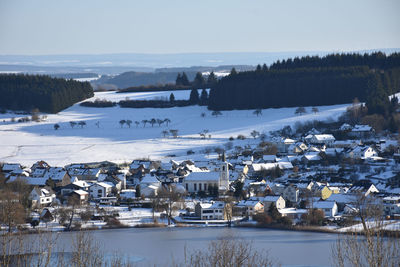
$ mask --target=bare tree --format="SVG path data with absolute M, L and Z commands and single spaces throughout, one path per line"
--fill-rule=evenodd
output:
M 262 115 L 262 110 L 261 109 L 257 109 L 252 113 L 255 115 L 258 117 L 258 116 Z
M 221 115 L 223 114 L 219 111 L 213 111 L 211 115 L 217 117 L 220 115 Z
M 163 120 L 159 119 L 157 119 L 156 121 L 158 124 L 160 128 L 161 126 L 164 122 Z
M 319 112 L 319 109 L 316 107 L 312 107 L 312 112 L 315 114 Z
M 126 120 L 120 120 L 119 123 L 122 129 L 123 126 L 126 122 Z
M 168 128 L 169 124 L 169 123 L 171 123 L 171 120 L 169 118 L 165 118 L 164 121 L 165 124 L 166 122 Z
M 158 200 L 159 198 L 160 207 L 166 212 L 168 220 L 168 225 L 172 224 L 171 223 L 172 216 L 172 212 L 177 208 L 175 204 L 182 201 L 183 194 L 178 191 L 180 190 L 177 190 L 176 185 L 167 185 L 169 186 L 164 186 L 159 189 L 157 195 Z
M 132 122 L 132 121 L 128 119 L 127 121 L 126 119 L 126 123 L 130 129 Z
M 169 132 L 167 130 L 163 130 L 162 132 L 164 139 L 168 134 Z
M 139 121 L 135 121 L 136 128 L 137 127 L 141 124 L 140 123 Z
M 85 121 L 81 121 L 78 123 L 81 127 L 82 129 L 86 124 L 86 122 Z
M 295 110 L 295 114 L 297 114 L 301 115 L 307 113 L 305 108 L 303 107 L 299 107 Z
M 77 123 L 73 121 L 68 122 L 70 123 L 71 128 L 75 128 L 73 127 L 76 126 Z
M 254 130 L 249 134 L 255 139 L 261 134 L 257 131 L 255 130 Z
M 25 211 L 24 207 L 20 203 L 18 194 L 13 192 L 7 189 L 0 192 L 0 224 L 4 224 L 8 226 L 8 232 L 10 233 L 13 227 L 25 222 Z
M 386 224 L 383 215 L 383 205 L 379 200 L 370 195 L 358 194 L 352 204 L 355 211 L 354 215 L 361 221 L 362 229 L 359 233 L 356 228 L 351 228 L 347 234 L 339 236 L 335 244 L 332 248 L 333 262 L 336 266 L 344 267 L 349 265 L 354 266 L 371 266 L 375 267 L 392 266 L 399 266 L 400 262 L 400 257 L 398 252 L 400 248 L 400 241 L 398 232 L 389 232 L 384 230 Z
M 100 122 L 98 121 L 94 124 L 97 126 L 98 129 L 100 125 Z
M 142 120 L 141 123 L 142 121 L 143 127 L 146 127 L 146 124 L 150 121 L 146 120 Z
M 152 127 L 153 127 L 156 122 L 157 122 L 155 118 L 153 118 L 149 121 Z
M 57 130 L 61 127 L 60 126 L 59 124 L 54 124 L 54 129 Z
M 253 266 L 266 267 L 279 265 L 272 260 L 267 250 L 258 250 L 253 246 L 252 242 L 230 235 L 219 237 L 215 241 L 211 241 L 206 250 L 194 250 L 190 252 L 185 251 L 185 260 L 184 264 L 174 265 L 177 266 L 206 267 L 226 267 L 224 266 L 247 267 Z
M 176 129 L 170 129 L 170 132 L 173 137 L 176 138 L 178 137 L 178 130 Z

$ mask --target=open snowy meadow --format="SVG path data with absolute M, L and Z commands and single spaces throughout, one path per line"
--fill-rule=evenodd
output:
M 76 162 L 90 162 L 107 160 L 117 162 L 129 162 L 134 159 L 143 158 L 160 159 L 167 162 L 172 156 L 176 158 L 196 158 L 205 156 L 201 152 L 207 147 L 221 146 L 227 142 L 230 136 L 235 138 L 240 134 L 250 137 L 250 132 L 254 130 L 267 133 L 272 130 L 277 130 L 286 125 L 294 125 L 297 121 L 335 119 L 343 113 L 348 105 L 320 106 L 317 114 L 311 113 L 311 107 L 306 108 L 308 113 L 300 116 L 295 114 L 295 108 L 266 109 L 262 110 L 262 115 L 258 116 L 254 115 L 252 110 L 246 110 L 222 111 L 222 115 L 216 117 L 204 106 L 179 107 L 166 109 L 144 108 L 139 109 L 114 107 L 108 108 L 100 108 L 84 107 L 77 104 L 57 114 L 47 114 L 47 120 L 40 122 L 11 122 L 12 117 L 17 119 L 28 115 L 18 115 L 9 113 L 0 115 L 0 161 L 7 162 L 16 162 L 29 165 L 39 160 L 44 160 L 50 164 L 60 166 Z M 115 101 L 127 99 L 153 99 L 168 98 L 171 92 L 129 93 L 103 92 L 97 92 L 91 101 L 97 98 Z M 152 126 L 149 122 L 144 128 L 142 121 L 153 119 L 171 120 L 168 126 L 164 123 L 160 127 L 157 123 Z M 175 99 L 188 99 L 191 91 L 174 91 Z M 178 139 L 168 136 L 164 137 L 162 131 L 178 130 Z M 78 125 L 72 128 L 70 124 L 72 122 L 86 121 L 86 125 L 82 127 Z M 126 124 L 121 127 L 120 120 L 131 120 L 130 129 Z M 199 133 L 208 130 L 207 139 L 201 139 Z M 187 156 L 187 150 L 193 150 L 196 154 Z M 53 129 L 55 124 L 61 125 L 58 130 Z M 136 126 L 135 121 L 141 122 Z

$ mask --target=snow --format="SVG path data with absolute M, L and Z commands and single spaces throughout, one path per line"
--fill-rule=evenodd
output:
M 34 122 L 12 123 L 9 119 L 27 116 L 8 113 L 0 115 L 0 162 L 17 162 L 28 166 L 39 160 L 44 160 L 53 166 L 61 166 L 75 162 L 88 162 L 108 160 L 115 162 L 130 162 L 136 158 L 148 158 L 169 161 L 168 155 L 176 155 L 177 160 L 187 158 L 187 151 L 192 150 L 197 153 L 191 158 L 200 157 L 198 151 L 203 151 L 205 147 L 221 146 L 227 142 L 229 137 L 237 137 L 240 133 L 248 137 L 253 130 L 266 133 L 272 130 L 277 130 L 286 125 L 294 125 L 297 121 L 336 119 L 346 110 L 347 105 L 319 106 L 320 113 L 314 114 L 310 113 L 301 116 L 295 115 L 296 108 L 263 109 L 261 116 L 255 116 L 252 110 L 244 110 L 222 111 L 222 116 L 213 117 L 207 107 L 201 106 L 178 107 L 165 109 L 146 108 L 140 109 L 114 107 L 110 108 L 96 108 L 84 107 L 77 104 L 57 114 L 47 114 L 48 118 L 45 122 Z M 169 97 L 170 92 L 125 93 L 107 92 L 96 92 L 92 100 L 98 98 L 117 101 L 127 98 L 132 99 L 148 99 L 164 97 Z M 153 118 L 160 119 L 168 118 L 172 121 L 168 126 L 148 125 L 144 128 L 142 124 L 137 128 L 133 122 L 130 128 L 120 127 L 119 121 L 123 119 L 129 119 L 133 121 L 140 121 Z M 163 138 L 162 130 L 178 129 L 179 138 Z M 174 91 L 175 99 L 188 99 L 190 91 Z M 82 128 L 78 126 L 71 128 L 69 122 L 82 120 L 88 124 Z M 199 133 L 207 129 L 212 138 L 201 139 Z M 252 141 L 248 139 L 243 141 L 236 141 L 243 145 Z M 60 124 L 60 129 L 54 130 L 54 123 Z M 207 114 L 204 118 L 199 115 L 203 113 Z M 99 129 L 95 124 L 99 121 Z

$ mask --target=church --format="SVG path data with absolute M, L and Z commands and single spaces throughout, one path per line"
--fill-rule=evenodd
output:
M 221 163 L 219 171 L 207 172 L 191 172 L 188 176 L 184 178 L 183 184 L 185 188 L 188 193 L 197 193 L 202 191 L 207 192 L 217 187 L 219 192 L 225 192 L 229 190 L 229 170 L 228 163 L 225 161 Z

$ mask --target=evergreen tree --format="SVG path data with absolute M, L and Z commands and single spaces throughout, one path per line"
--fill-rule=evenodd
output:
M 205 80 L 201 72 L 197 72 L 193 82 L 193 86 L 195 89 L 204 88 L 205 86 Z
M 176 80 L 176 84 L 177 86 L 182 85 L 182 78 L 180 73 L 178 73 Z
M 169 100 L 171 103 L 175 101 L 175 97 L 173 93 L 171 93 L 169 99 Z
M 269 71 L 268 70 L 268 68 L 266 64 L 264 63 L 262 67 L 262 71 L 265 72 Z
M 262 69 L 260 64 L 258 64 L 256 68 L 256 72 L 260 73 L 261 71 L 262 73 Z
M 181 78 L 181 85 L 187 86 L 191 85 L 190 84 L 189 80 L 185 72 L 183 72 Z
M 234 67 L 231 69 L 230 76 L 234 76 L 237 75 L 237 72 L 235 68 Z
M 206 90 L 204 89 L 202 89 L 200 97 L 200 104 L 203 105 L 207 105 L 208 99 L 208 94 Z
M 209 74 L 209 75 L 207 79 L 208 88 L 209 87 L 213 87 L 217 82 L 218 81 L 213 71 Z
M 192 89 L 190 95 L 189 102 L 192 104 L 198 104 L 200 99 L 199 98 L 199 94 L 197 89 Z

